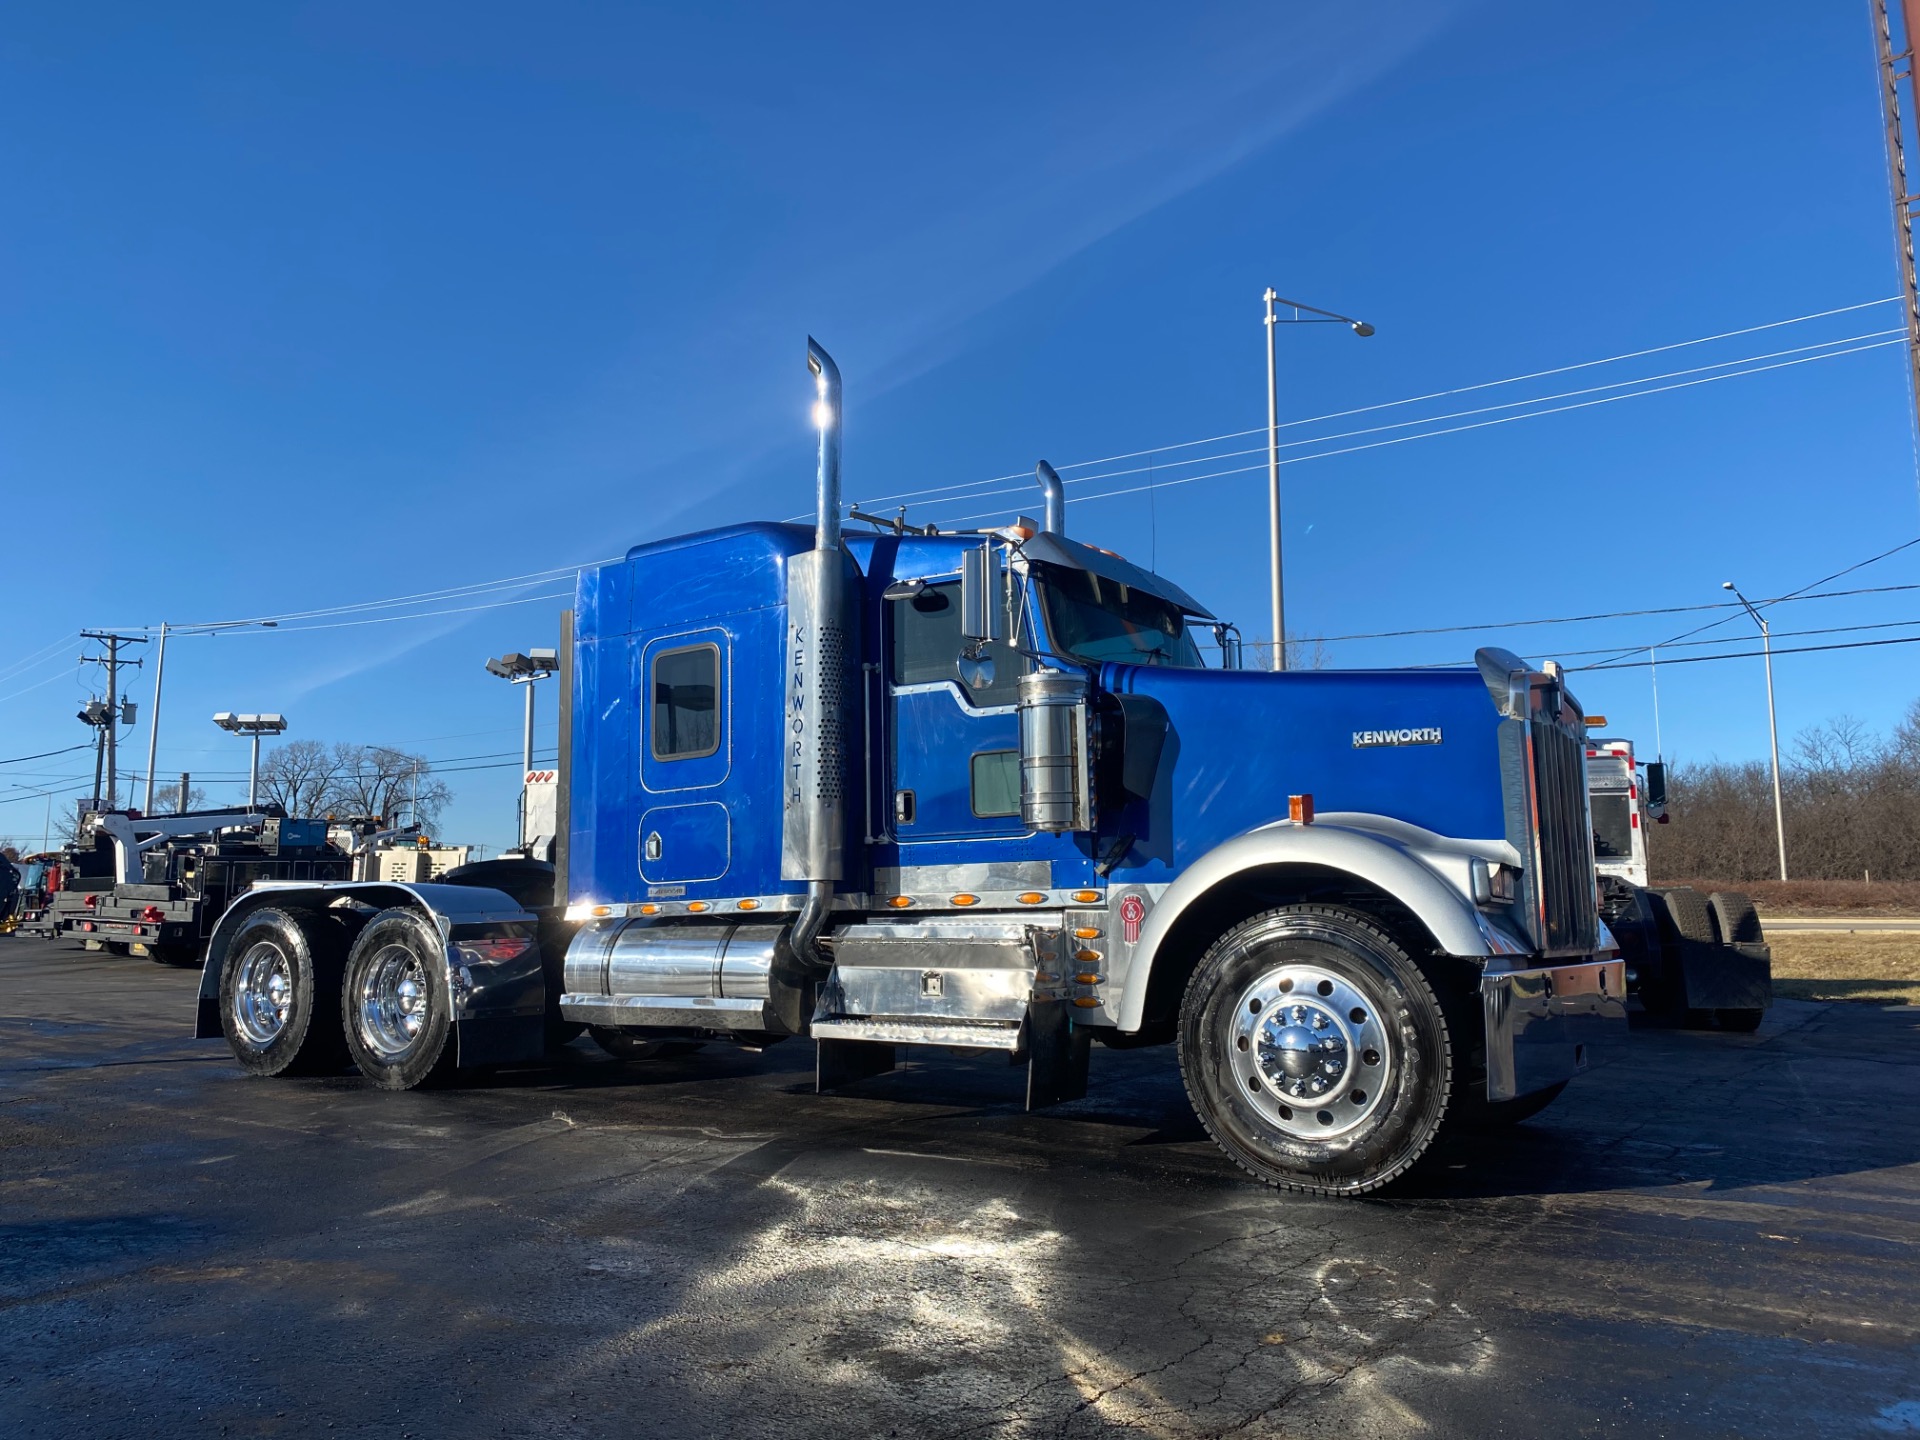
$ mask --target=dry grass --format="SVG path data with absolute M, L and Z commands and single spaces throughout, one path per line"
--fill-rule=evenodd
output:
M 1775 996 L 1809 1000 L 1920 1004 L 1920 935 L 1893 933 L 1781 933 L 1767 936 L 1772 952 Z
M 1855 880 L 1764 881 L 1668 880 L 1663 878 L 1654 883 L 1662 885 L 1690 885 L 1704 893 L 1722 889 L 1748 894 L 1762 915 L 1803 916 L 1810 917 L 1829 914 L 1896 915 L 1920 915 L 1920 881 L 1867 882 Z

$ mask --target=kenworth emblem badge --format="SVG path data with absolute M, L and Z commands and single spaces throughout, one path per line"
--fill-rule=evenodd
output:
M 1352 748 L 1366 748 L 1392 746 L 1439 745 L 1443 739 L 1441 727 L 1429 727 L 1354 731 L 1352 737 Z

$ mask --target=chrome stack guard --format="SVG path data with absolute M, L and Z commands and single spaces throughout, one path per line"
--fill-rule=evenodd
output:
M 1487 1100 L 1496 1103 L 1556 1085 L 1585 1070 L 1618 1057 L 1628 1043 L 1625 962 L 1614 957 L 1544 965 L 1538 968 L 1485 972 L 1481 983 L 1486 1035 Z

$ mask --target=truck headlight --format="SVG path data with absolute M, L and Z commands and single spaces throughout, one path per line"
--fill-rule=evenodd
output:
M 1476 905 L 1512 904 L 1517 897 L 1519 873 L 1516 868 L 1476 858 L 1470 862 L 1472 897 Z

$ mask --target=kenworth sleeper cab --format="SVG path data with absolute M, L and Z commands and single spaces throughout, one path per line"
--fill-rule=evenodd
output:
M 1046 520 L 967 532 L 841 533 L 838 372 L 810 341 L 821 431 L 815 524 L 747 523 L 635 547 L 623 559 L 584 570 L 562 628 L 562 775 L 552 905 L 521 883 L 264 886 L 221 919 L 203 976 L 198 1034 L 224 1035 L 245 1067 L 262 1074 L 356 1066 L 378 1086 L 402 1089 L 476 1066 L 532 1060 L 585 1025 L 616 1055 L 726 1037 L 752 1047 L 810 1036 L 822 1090 L 890 1070 L 902 1045 L 1001 1053 L 1025 1067 L 1028 1105 L 1045 1107 L 1085 1093 L 1090 1039 L 1118 1047 L 1173 1042 L 1194 1108 L 1228 1155 L 1265 1182 L 1319 1194 L 1363 1194 L 1405 1174 L 1455 1122 L 1530 1114 L 1625 1038 L 1624 970 L 1597 910 L 1581 709 L 1558 671 L 1494 649 L 1456 670 L 1267 673 L 1204 667 L 1193 633 L 1213 617 L 1177 584 L 1067 536 L 1059 478 L 1041 464 Z

